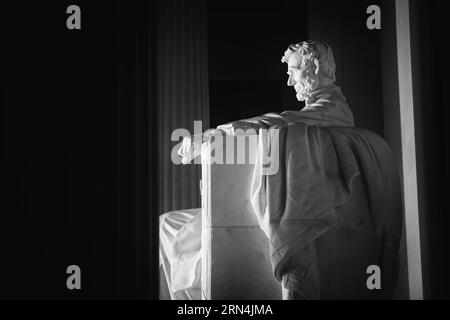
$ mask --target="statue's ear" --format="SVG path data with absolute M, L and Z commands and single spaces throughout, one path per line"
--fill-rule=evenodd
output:
M 316 58 L 314 58 L 313 63 L 314 61 L 315 69 L 315 74 L 317 75 L 319 73 L 320 67 L 319 60 Z

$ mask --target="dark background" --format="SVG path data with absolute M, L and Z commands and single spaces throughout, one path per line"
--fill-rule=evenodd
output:
M 0 245 L 0 298 L 142 298 L 156 295 L 157 289 L 151 282 L 150 258 L 157 243 L 156 233 L 150 233 L 151 179 L 152 158 L 148 147 L 152 130 L 152 122 L 149 78 L 151 74 L 150 57 L 151 53 L 148 8 L 144 2 L 136 1 L 76 1 L 82 11 L 82 30 L 71 31 L 66 28 L 66 9 L 72 1 L 48 2 L 11 3 L 2 7 L 2 111 L 2 151 Z M 66 267 L 72 264 L 79 265 L 82 273 L 82 290 L 69 291 L 66 287 Z
M 2 5 L 1 33 L 2 49 L 1 67 L 2 143 L 0 238 L 0 298 L 78 299 L 105 298 L 154 298 L 158 297 L 157 266 L 157 189 L 154 183 L 158 168 L 153 142 L 157 137 L 154 43 L 154 2 L 134 1 L 76 1 L 82 9 L 82 30 L 74 32 L 66 28 L 66 9 L 72 2 L 63 1 L 57 3 L 33 2 Z M 399 129 L 395 125 L 385 128 L 386 118 L 394 117 L 387 108 L 389 99 L 395 99 L 395 60 L 389 43 L 395 40 L 395 32 L 381 34 L 364 30 L 366 1 L 278 1 L 267 4 L 256 1 L 214 1 L 208 1 L 209 81 L 211 126 L 272 111 L 279 112 L 303 107 L 296 101 L 293 89 L 286 86 L 286 67 L 279 61 L 287 45 L 314 36 L 328 41 L 334 49 L 337 66 L 337 80 L 354 111 L 357 124 L 386 136 Z M 450 298 L 449 255 L 449 182 L 448 104 L 444 99 L 444 91 L 449 85 L 447 75 L 450 70 L 444 48 L 447 32 L 442 1 L 411 1 L 414 97 L 417 104 L 415 111 L 421 227 L 425 298 Z M 66 267 L 72 264 L 80 265 L 82 272 L 82 291 L 69 291 L 66 287 Z M 380 1 L 383 20 L 392 13 L 392 2 Z
M 450 86 L 449 76 L 450 65 L 447 53 L 449 33 L 450 29 L 445 15 L 446 11 L 445 3 L 441 1 L 413 1 L 410 6 L 410 20 L 414 22 L 411 29 L 412 43 L 411 56 L 413 67 L 413 86 L 415 106 L 414 110 L 415 114 L 419 205 L 421 212 L 421 226 L 422 256 L 424 272 L 424 293 L 426 298 L 443 299 L 450 299 L 450 278 L 447 274 L 450 269 L 450 207 L 449 203 L 450 195 L 450 133 L 449 128 L 450 118 L 449 105 L 446 92 Z

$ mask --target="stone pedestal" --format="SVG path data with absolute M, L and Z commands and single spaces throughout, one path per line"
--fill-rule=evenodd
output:
M 245 157 L 237 152 L 238 139 L 243 137 L 224 136 L 222 163 L 212 163 L 220 152 L 215 148 L 215 144 L 210 142 L 204 143 L 202 149 L 202 280 L 202 299 L 281 299 L 281 286 L 272 273 L 269 252 L 269 244 L 266 236 L 259 226 L 250 201 L 250 190 L 256 151 L 256 145 L 249 143 L 245 149 Z

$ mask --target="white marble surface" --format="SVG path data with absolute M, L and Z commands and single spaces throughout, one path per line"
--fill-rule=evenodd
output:
M 205 299 L 281 299 L 281 286 L 272 274 L 269 252 L 268 239 L 260 228 L 249 199 L 250 187 L 254 164 L 211 164 L 208 158 L 210 151 L 210 145 L 204 144 L 202 152 L 202 205 L 203 211 L 202 252 L 202 290 Z

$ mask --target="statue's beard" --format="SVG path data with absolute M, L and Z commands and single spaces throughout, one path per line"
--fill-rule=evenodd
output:
M 300 101 L 304 101 L 308 100 L 310 96 L 311 89 L 310 87 L 300 83 L 297 83 L 295 86 L 296 94 L 296 98 Z
M 296 91 L 296 98 L 300 101 L 305 101 L 309 99 L 311 95 L 311 92 L 316 89 L 316 84 L 317 82 L 315 78 L 310 76 L 308 76 L 302 81 L 300 81 L 296 83 L 294 87 Z

